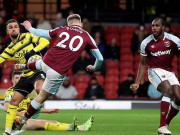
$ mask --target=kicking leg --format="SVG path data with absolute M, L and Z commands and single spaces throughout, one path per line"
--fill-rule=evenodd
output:
M 16 119 L 16 121 L 17 129 L 19 129 L 19 131 L 22 127 L 26 122 L 26 121 L 34 115 L 42 105 L 43 102 L 44 104 L 44 100 L 45 102 L 47 98 L 53 94 L 51 94 L 43 90 L 41 90 L 38 96 L 32 101 L 31 100 L 31 104 L 29 106 L 27 111 L 24 115 L 24 116 L 18 119 Z

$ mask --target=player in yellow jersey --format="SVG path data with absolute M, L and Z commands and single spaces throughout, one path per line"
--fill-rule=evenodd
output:
M 78 130 L 85 131 L 90 129 L 92 125 L 92 116 L 87 122 L 83 124 L 78 126 L 77 124 L 77 120 L 75 117 L 73 124 L 61 123 L 57 121 L 43 120 L 29 119 L 26 124 L 22 127 L 22 130 L 40 130 L 57 131 L 73 131 Z M 7 111 L 8 107 L 14 92 L 14 87 L 20 79 L 21 75 L 21 72 L 19 71 L 15 71 L 12 73 L 12 77 L 13 87 L 9 88 L 6 92 L 5 94 L 4 107 L 4 111 Z M 21 102 L 18 107 L 17 109 L 16 118 L 20 117 L 21 116 L 26 112 L 28 105 L 30 102 L 31 101 L 29 97 L 25 97 Z M 41 108 L 41 111 L 39 112 L 48 113 L 55 113 L 59 112 L 59 109 L 47 109 Z
M 28 60 L 31 56 L 36 54 L 49 46 L 49 42 L 46 38 L 41 38 L 30 33 L 20 33 L 19 23 L 15 20 L 11 19 L 6 22 L 6 28 L 7 34 L 9 34 L 12 41 L 0 56 L 0 64 L 10 58 L 14 58 L 19 64 L 26 64 Z M 17 109 L 19 104 L 28 94 L 32 92 L 34 88 L 38 94 L 41 89 L 45 78 L 44 75 L 42 71 L 34 71 L 27 69 L 29 70 L 23 70 L 23 74 L 20 80 L 14 87 L 14 94 L 10 103 L 9 107 L 7 111 L 6 120 L 6 125 L 5 130 L 6 134 L 11 134 L 12 126 L 14 120 L 16 116 Z

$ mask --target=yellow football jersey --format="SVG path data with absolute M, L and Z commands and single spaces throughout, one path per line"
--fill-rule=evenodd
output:
M 20 103 L 17 109 L 18 112 L 25 113 L 27 110 L 29 103 L 30 105 L 31 99 L 28 97 L 27 97 L 23 99 Z M 4 102 L 10 102 L 12 98 L 14 91 L 14 87 L 9 88 L 7 91 L 6 90 Z
M 11 42 L 9 45 L 0 56 L 0 64 L 4 62 L 6 60 L 12 57 L 16 60 L 17 63 L 21 64 L 25 64 L 27 62 L 24 56 L 25 56 L 26 53 L 32 51 L 30 50 L 35 49 L 37 53 L 38 52 L 44 49 L 44 48 L 49 46 L 49 41 L 47 39 L 36 36 L 35 36 L 31 33 L 21 33 L 18 40 L 16 43 Z M 23 77 L 24 77 L 30 76 L 35 72 L 29 69 L 27 70 L 23 70 Z

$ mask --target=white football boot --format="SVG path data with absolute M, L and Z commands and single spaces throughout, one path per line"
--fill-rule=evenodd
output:
M 167 126 L 163 126 L 159 128 L 158 129 L 158 135 L 171 135 L 171 133 L 168 129 Z

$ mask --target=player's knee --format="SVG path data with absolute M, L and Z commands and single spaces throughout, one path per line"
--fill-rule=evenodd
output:
M 12 98 L 10 102 L 11 105 L 18 106 L 20 102 L 21 101 L 19 101 L 14 98 Z
M 174 97 L 175 101 L 179 106 L 180 104 L 180 95 L 175 95 Z
M 168 86 L 164 88 L 162 92 L 163 96 L 165 96 L 171 98 L 172 98 L 173 93 L 172 92 L 172 87 L 170 86 Z
M 42 87 L 36 87 L 35 91 L 39 94 L 42 89 Z

